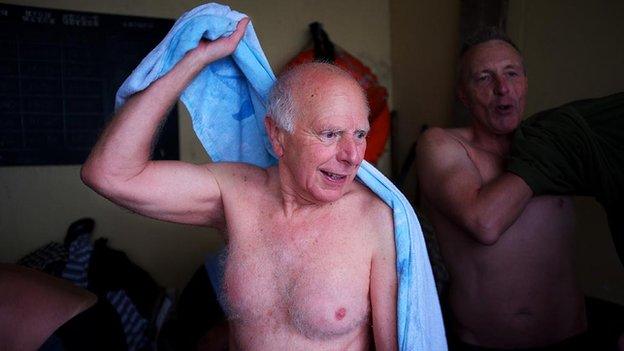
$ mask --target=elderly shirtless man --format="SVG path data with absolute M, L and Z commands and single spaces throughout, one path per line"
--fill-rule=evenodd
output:
M 572 262 L 573 250 L 573 205 L 569 196 L 533 196 L 532 191 L 518 176 L 503 171 L 513 133 L 521 121 L 524 112 L 527 81 L 523 60 L 519 52 L 506 36 L 495 32 L 483 32 L 461 53 L 460 66 L 459 98 L 471 112 L 472 120 L 470 127 L 454 129 L 431 128 L 422 136 L 417 149 L 418 175 L 427 210 L 438 237 L 442 254 L 449 269 L 450 281 L 448 294 L 452 331 L 456 339 L 455 348 L 477 350 L 475 346 L 500 349 L 571 345 L 575 350 L 586 328 L 584 299 L 576 280 Z
M 369 128 L 366 98 L 358 84 L 346 73 L 328 64 L 311 64 L 297 68 L 281 77 L 272 93 L 266 127 L 279 162 L 278 166 L 266 169 L 239 163 L 215 163 L 196 165 L 173 161 L 150 161 L 151 145 L 166 114 L 186 86 L 205 66 L 232 53 L 243 34 L 249 19 L 243 19 L 230 37 L 202 43 L 183 58 L 171 71 L 142 92 L 137 94 L 119 111 L 94 148 L 82 170 L 83 180 L 100 194 L 116 203 L 146 216 L 168 221 L 213 227 L 223 231 L 229 246 L 225 267 L 223 292 L 230 321 L 230 350 L 368 350 L 372 339 L 377 350 L 393 350 L 397 349 L 396 328 L 396 277 L 392 214 L 390 209 L 363 185 L 354 180 L 366 148 L 366 135 Z

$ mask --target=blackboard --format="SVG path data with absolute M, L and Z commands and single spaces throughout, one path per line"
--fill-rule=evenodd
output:
M 0 4 L 0 166 L 23 165 L 62 165 L 83 163 L 101 131 L 114 112 L 114 97 L 117 89 L 145 55 L 162 40 L 173 24 L 173 20 L 152 18 L 111 15 Z M 164 126 L 154 152 L 154 159 L 179 159 L 178 124 L 177 108 L 173 108 Z

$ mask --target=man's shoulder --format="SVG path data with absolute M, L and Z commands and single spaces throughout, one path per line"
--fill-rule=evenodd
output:
M 358 213 L 353 213 L 366 228 L 366 237 L 372 245 L 375 251 L 383 247 L 387 247 L 394 248 L 394 218 L 392 208 L 386 203 L 364 184 L 357 182 L 359 190 L 357 205 L 353 207 L 358 209 Z
M 216 162 L 204 165 L 210 172 L 214 174 L 220 184 L 224 185 L 228 184 L 236 187 L 250 185 L 256 187 L 267 183 L 269 176 L 269 170 L 250 164 L 235 162 Z
M 368 187 L 361 183 L 356 181 L 354 184 L 354 188 L 351 201 L 353 201 L 347 205 L 351 208 L 356 209 L 360 212 L 356 215 L 371 219 L 372 222 L 382 224 L 387 223 L 392 224 L 392 209 Z
M 433 127 L 426 130 L 419 138 L 416 148 L 417 161 L 419 165 L 427 168 L 433 165 L 438 165 L 443 164 L 448 161 L 449 162 L 458 157 L 462 158 L 466 156 L 470 148 L 470 140 L 471 138 L 469 129 L 463 128 L 446 129 Z
M 417 151 L 421 152 L 426 151 L 430 152 L 438 149 L 441 147 L 455 147 L 470 143 L 470 131 L 466 128 L 450 128 L 430 127 L 419 136 Z
M 359 201 L 360 203 L 372 206 L 383 206 L 383 205 L 387 206 L 371 189 L 360 181 L 354 180 L 353 187 L 351 192 L 354 197 L 354 201 Z

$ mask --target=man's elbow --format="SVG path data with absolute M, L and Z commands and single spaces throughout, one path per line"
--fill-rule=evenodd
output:
M 502 235 L 504 231 L 495 222 L 487 219 L 478 219 L 472 231 L 474 239 L 478 242 L 483 245 L 490 246 L 496 244 Z
M 87 161 L 81 166 L 80 175 L 82 182 L 89 187 L 93 188 L 93 187 L 96 182 L 97 178 L 97 172 L 95 168 L 89 158 Z
M 87 186 L 97 191 L 102 188 L 102 186 L 104 183 L 102 173 L 98 171 L 97 167 L 92 164 L 92 163 L 88 161 L 82 165 L 80 172 L 80 176 L 83 183 Z
M 81 167 L 80 176 L 83 183 L 90 188 L 101 194 L 108 194 L 115 188 L 115 184 L 114 177 L 107 176 L 107 172 L 95 162 L 91 162 L 91 160 L 87 160 Z

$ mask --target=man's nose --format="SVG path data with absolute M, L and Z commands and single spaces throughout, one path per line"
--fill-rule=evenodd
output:
M 497 77 L 496 80 L 494 90 L 495 94 L 500 95 L 506 95 L 509 91 L 509 84 L 508 80 L 504 77 Z
M 339 148 L 337 157 L 339 161 L 347 163 L 350 165 L 355 165 L 359 163 L 361 158 L 360 151 L 361 151 L 358 146 L 358 142 L 351 136 L 343 136 L 339 143 Z

